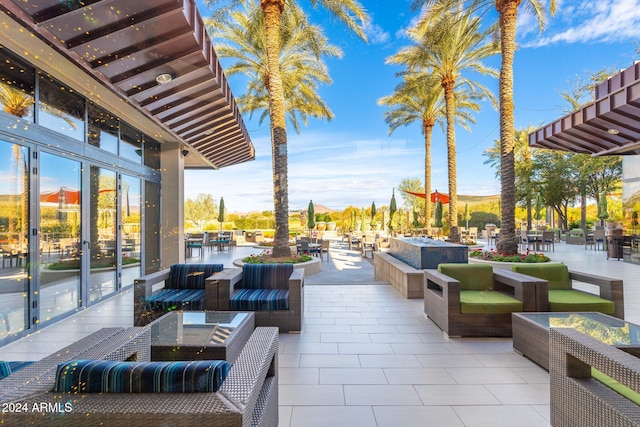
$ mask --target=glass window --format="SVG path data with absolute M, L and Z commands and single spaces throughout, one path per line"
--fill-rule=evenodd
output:
M 122 122 L 121 127 L 120 156 L 134 162 L 142 164 L 143 146 L 143 134 L 135 129 L 131 126 Z
M 27 229 L 29 217 L 29 150 L 25 147 L 0 140 L 0 156 L 3 160 L 0 165 L 0 252 L 2 267 L 0 271 L 0 344 L 10 336 L 25 330 L 28 326 L 28 289 L 30 282 L 26 268 L 29 255 L 29 234 Z
M 140 266 L 141 248 L 141 207 L 142 203 L 141 186 L 141 179 L 126 175 L 122 175 L 121 184 L 121 207 L 122 229 L 121 240 L 122 262 L 122 286 L 125 287 L 133 284 L 134 280 L 142 275 Z
M 160 145 L 157 141 L 149 139 L 148 137 L 145 137 L 145 155 L 144 157 L 145 165 L 152 168 L 156 170 L 160 170 Z
M 108 112 L 94 103 L 90 101 L 88 112 L 88 127 L 87 140 L 89 144 L 95 146 L 112 153 L 117 154 L 118 144 L 118 128 L 119 126 L 117 117 Z
M 0 46 L 0 103 L 4 112 L 33 122 L 34 112 L 34 91 L 35 73 L 33 68 L 26 65 L 5 49 Z
M 84 121 L 85 99 L 66 86 L 55 80 L 40 73 L 39 101 L 38 108 L 39 114 L 38 123 L 43 126 L 71 137 L 80 141 L 84 141 L 85 133 Z

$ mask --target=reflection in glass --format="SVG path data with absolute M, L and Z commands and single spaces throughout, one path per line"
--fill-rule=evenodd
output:
M 143 150 L 143 134 L 138 131 L 126 123 L 121 123 L 121 136 L 119 156 L 120 156 L 136 163 L 142 164 Z
M 90 101 L 88 112 L 89 117 L 88 126 L 88 143 L 92 145 L 115 154 L 117 154 L 118 144 L 118 118 Z
M 46 323 L 52 319 L 75 309 L 81 304 L 82 296 L 80 290 L 80 263 L 82 252 L 80 235 L 81 227 L 80 178 L 81 168 L 80 163 L 66 158 L 43 152 L 40 156 L 40 228 L 41 232 L 40 247 L 40 323 Z
M 117 282 L 116 271 L 116 236 L 117 214 L 116 172 L 91 165 L 90 170 L 90 294 L 91 302 L 103 297 L 115 291 Z
M 125 175 L 122 175 L 121 192 L 121 207 L 122 229 L 121 240 L 122 262 L 122 286 L 125 287 L 133 284 L 134 279 L 142 276 L 140 263 L 141 251 L 141 203 L 142 203 L 140 179 Z
M 144 253 L 145 265 L 145 274 L 150 274 L 159 270 L 161 266 L 160 259 L 160 237 L 159 233 L 160 227 L 160 188 L 158 184 L 145 180 L 144 216 L 145 220 L 145 231 L 144 235 L 145 247 Z
M 40 74 L 39 104 L 38 105 L 39 116 L 38 120 L 39 124 L 60 133 L 83 142 L 85 137 L 84 121 L 85 99 L 69 88 L 51 78 L 44 75 Z
M 34 86 L 35 76 L 34 69 L 28 66 L 4 49 L 0 49 L 0 104 L 4 112 L 33 122 L 34 100 Z
M 28 327 L 28 295 L 29 281 L 26 269 L 27 265 L 29 236 L 26 228 L 28 223 L 29 149 L 16 144 L 0 141 L 0 157 L 5 160 L 0 165 L 0 251 L 2 258 L 2 267 L 0 271 L 0 344 L 8 337 L 24 330 Z

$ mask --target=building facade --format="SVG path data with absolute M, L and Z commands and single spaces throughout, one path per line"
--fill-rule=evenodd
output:
M 0 249 L 2 264 L 0 271 L 0 345 L 43 327 L 129 287 L 137 277 L 184 260 L 183 229 L 183 172 L 186 167 L 216 169 L 254 159 L 253 147 L 193 0 L 59 2 L 54 0 L 22 1 L 0 0 L 0 17 L 4 29 L 0 38 Z

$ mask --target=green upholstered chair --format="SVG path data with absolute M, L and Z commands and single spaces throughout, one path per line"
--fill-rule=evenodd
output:
M 546 291 L 540 280 L 504 270 L 494 269 L 490 265 L 467 264 L 440 264 L 437 270 L 431 269 L 425 270 L 424 299 L 424 311 L 446 334 L 453 336 L 511 336 L 511 312 L 535 311 L 537 297 L 535 292 Z
M 537 311 L 568 312 L 600 312 L 624 319 L 623 281 L 569 270 L 566 265 L 559 263 L 540 263 L 538 264 L 516 264 L 512 265 L 512 271 L 548 281 L 548 306 L 538 306 Z M 599 296 L 579 289 L 574 289 L 574 281 L 586 283 L 598 286 L 599 290 Z

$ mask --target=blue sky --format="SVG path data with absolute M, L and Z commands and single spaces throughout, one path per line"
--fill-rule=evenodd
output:
M 390 136 L 383 118 L 384 108 L 377 105 L 377 99 L 392 93 L 399 80 L 395 75 L 400 69 L 385 64 L 385 59 L 410 43 L 404 32 L 418 16 L 411 8 L 411 0 L 382 1 L 360 0 L 373 18 L 367 29 L 369 43 L 365 44 L 323 13 L 309 8 L 313 22 L 323 26 L 331 42 L 344 50 L 344 59 L 327 61 L 334 84 L 321 88 L 321 94 L 336 116 L 330 123 L 312 119 L 299 135 L 288 126 L 289 182 L 289 209 L 306 209 L 309 200 L 340 211 L 348 206 L 388 205 L 392 191 L 403 178 L 424 178 L 424 140 L 418 123 L 398 130 Z M 636 43 L 640 43 L 640 0 L 606 0 L 595 2 L 557 0 L 557 14 L 549 19 L 546 30 L 540 34 L 535 20 L 521 12 L 518 27 L 518 45 L 514 67 L 515 128 L 545 125 L 561 116 L 566 106 L 560 95 L 579 76 L 605 68 L 618 70 L 629 67 L 640 55 L 636 54 Z M 256 160 L 216 171 L 187 171 L 185 179 L 185 197 L 195 198 L 199 193 L 210 193 L 217 199 L 223 195 L 228 212 L 273 210 L 271 155 L 269 128 L 266 121 L 261 125 L 245 116 L 245 121 L 256 150 Z M 499 193 L 500 187 L 494 170 L 484 163 L 483 152 L 499 138 L 499 114 L 488 104 L 484 104 L 470 132 L 457 128 L 457 175 L 458 195 L 491 195 Z M 446 143 L 443 131 L 435 127 L 432 152 L 432 188 L 447 193 Z M 242 79 L 230 78 L 232 92 L 237 95 L 244 91 Z M 479 77 L 481 81 L 497 95 L 498 80 Z M 501 58 L 497 56 L 486 62 L 498 70 Z M 201 15 L 206 16 L 211 13 L 201 5 Z M 492 10 L 486 17 L 497 16 Z

